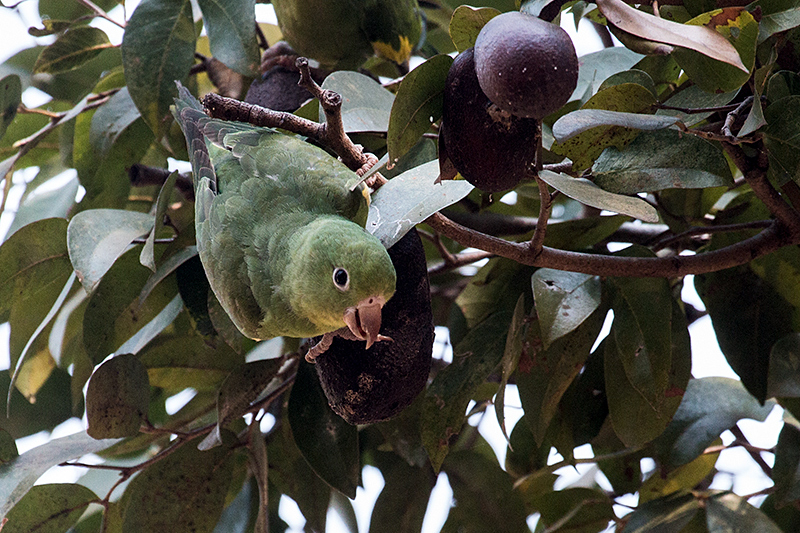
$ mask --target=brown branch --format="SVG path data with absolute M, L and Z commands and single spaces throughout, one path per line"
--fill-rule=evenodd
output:
M 755 194 L 766 206 L 775 217 L 779 221 L 784 225 L 795 238 L 800 235 L 800 214 L 790 206 L 770 183 L 767 177 L 768 162 L 764 153 L 760 150 L 756 157 L 748 157 L 741 147 L 728 143 L 723 143 L 723 148 L 743 174 L 745 180 Z
M 209 93 L 203 99 L 203 105 L 211 117 L 226 120 L 246 122 L 258 126 L 283 129 L 324 142 L 324 133 L 325 125 L 302 118 L 287 112 L 275 111 L 255 105 L 229 98 L 213 93 Z
M 345 132 L 341 114 L 342 96 L 336 92 L 322 89 L 312 77 L 307 58 L 297 57 L 296 65 L 300 72 L 300 80 L 298 84 L 303 87 L 319 100 L 326 117 L 325 140 L 329 147 L 339 155 L 345 165 L 355 171 L 370 163 L 369 157 L 358 147 L 352 142 Z
M 324 144 L 338 154 L 344 164 L 354 171 L 359 171 L 375 162 L 360 147 L 355 145 L 345 133 L 341 115 L 342 96 L 335 92 L 323 89 L 313 80 L 307 58 L 300 57 L 295 61 L 301 77 L 298 83 L 319 100 L 326 117 L 326 123 L 317 123 L 286 112 L 280 112 L 210 93 L 204 97 L 203 104 L 210 116 L 221 119 L 245 122 L 258 126 L 284 129 L 316 140 Z
M 544 247 L 538 256 L 531 253 L 528 243 L 514 243 L 469 229 L 456 223 L 439 213 L 435 213 L 425 221 L 433 229 L 465 246 L 477 248 L 528 265 L 603 276 L 642 277 L 676 277 L 710 272 L 741 265 L 788 245 L 800 243 L 800 236 L 794 236 L 782 230 L 780 224 L 773 224 L 757 235 L 721 249 L 695 255 L 646 258 L 611 256 L 567 251 Z

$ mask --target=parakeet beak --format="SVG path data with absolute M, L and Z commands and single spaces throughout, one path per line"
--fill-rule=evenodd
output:
M 381 311 L 385 302 L 384 298 L 377 296 L 372 296 L 361 301 L 354 307 L 347 308 L 343 318 L 345 323 L 354 336 L 362 340 L 366 340 L 366 348 L 369 349 L 375 341 L 390 340 L 390 338 L 379 334 L 381 323 Z

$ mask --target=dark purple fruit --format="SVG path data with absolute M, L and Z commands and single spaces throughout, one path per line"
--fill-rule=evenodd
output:
M 334 411 L 350 424 L 362 424 L 378 422 L 393 417 L 410 404 L 423 389 L 430 373 L 434 335 L 434 329 L 426 262 L 423 247 L 416 230 L 412 230 L 387 250 L 397 273 L 396 292 L 383 308 L 381 334 L 391 337 L 392 341 L 377 342 L 366 350 L 364 341 L 351 341 L 336 337 L 330 348 L 316 359 L 316 370 L 329 404 Z
M 445 83 L 442 125 L 440 136 L 440 144 L 442 151 L 464 178 L 479 189 L 488 192 L 504 191 L 513 188 L 525 177 L 531 177 L 535 165 L 537 121 L 532 119 L 516 117 L 494 105 L 481 90 L 475 70 L 473 49 L 468 49 L 457 56 L 450 69 Z
M 522 12 L 508 12 L 492 18 L 481 30 L 475 44 L 475 60 L 477 76 L 481 87 L 490 100 L 502 109 L 516 116 L 541 119 L 561 108 L 569 99 L 577 84 L 578 74 L 578 60 L 571 38 L 561 27 Z

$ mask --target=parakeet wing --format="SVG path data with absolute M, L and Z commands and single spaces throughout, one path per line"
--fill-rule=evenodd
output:
M 326 152 L 299 139 L 270 129 L 210 118 L 186 89 L 180 86 L 174 113 L 186 136 L 195 175 L 197 240 L 199 253 L 213 291 L 240 331 L 253 338 L 267 338 L 279 335 L 310 336 L 342 327 L 345 308 L 355 305 L 356 299 L 375 289 L 385 301 L 394 292 L 394 272 L 386 253 L 377 240 L 363 230 L 369 198 L 363 185 L 350 192 L 355 174 Z M 351 278 L 360 278 L 358 290 L 336 290 L 331 279 L 332 265 L 347 264 Z M 364 255 L 363 261 L 351 256 L 355 253 Z

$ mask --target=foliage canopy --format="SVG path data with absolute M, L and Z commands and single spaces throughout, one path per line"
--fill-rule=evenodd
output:
M 238 333 L 209 290 L 195 248 L 192 202 L 178 172 L 168 173 L 169 159 L 188 160 L 183 136 L 169 114 L 178 80 L 200 96 L 213 91 L 240 98 L 261 82 L 258 46 L 278 40 L 280 29 L 255 20 L 255 1 L 198 0 L 199 13 L 189 0 L 143 0 L 125 20 L 108 14 L 118 0 L 79 1 L 39 0 L 42 27 L 30 28 L 32 36 L 53 36 L 50 44 L 20 51 L 0 66 L 0 175 L 5 183 L 0 210 L 14 220 L 0 247 L 0 321 L 10 323 L 10 369 L 0 371 L 0 514 L 4 532 L 284 531 L 277 507 L 282 494 L 296 501 L 311 531 L 324 531 L 328 509 L 335 508 L 356 531 L 351 504 L 365 464 L 378 468 L 386 481 L 369 524 L 369 531 L 419 531 L 438 472 L 446 473 L 456 499 L 443 530 L 528 532 L 527 516 L 540 514 L 536 531 L 593 533 L 613 526 L 620 531 L 797 531 L 800 516 L 800 220 L 800 2 L 790 0 L 660 2 L 656 16 L 649 3 L 492 0 L 472 8 L 450 0 L 420 1 L 427 27 L 415 53 L 420 65 L 404 76 L 392 62 L 373 56 L 356 71 L 322 72 L 323 86 L 343 95 L 342 124 L 354 142 L 390 162 L 367 224 L 388 247 L 416 225 L 424 237 L 434 324 L 448 328 L 453 362 L 436 359 L 423 393 L 392 420 L 353 427 L 330 410 L 313 367 L 302 361 L 298 340 L 278 339 L 256 343 Z M 517 9 L 551 20 L 570 16 L 625 44 L 580 57 L 579 83 L 566 106 L 542 121 L 540 171 L 507 194 L 484 195 L 461 180 L 434 186 L 444 83 L 454 54 L 471 48 L 483 24 L 502 11 Z M 709 488 L 727 429 L 774 482 L 763 501 Z M 722 351 L 741 379 L 692 378 L 688 324 L 708 312 Z M 785 408 L 784 425 L 774 450 L 755 449 L 735 425 L 742 419 L 764 420 L 775 404 Z M 15 439 L 54 427 L 72 416 L 88 417 L 88 432 L 64 437 L 18 456 Z M 33 485 L 46 469 L 96 452 L 103 462 L 74 484 Z M 611 485 L 555 489 L 558 467 L 594 462 Z M 510 445 L 503 465 L 468 418 L 496 415 Z M 517 386 L 525 415 L 511 428 L 504 423 L 504 396 L 508 386 Z M 680 298 L 688 274 L 708 310 L 699 312 Z M 32 86 L 53 98 L 34 110 L 21 104 L 21 93 Z M 120 46 L 88 22 L 106 18 L 124 30 Z M 620 517 L 614 502 L 626 494 L 638 494 L 638 505 Z M 167 400 L 189 388 L 195 395 L 175 412 L 167 412 Z M 313 100 L 295 114 L 317 122 L 326 115 Z M 12 187 L 23 192 L 15 214 L 6 204 Z M 573 450 L 589 443 L 595 458 L 575 460 Z M 652 458 L 656 470 L 642 472 L 642 458 Z M 608 335 L 597 341 L 608 316 L 613 316 Z M 554 448 L 564 461 L 547 463 Z

